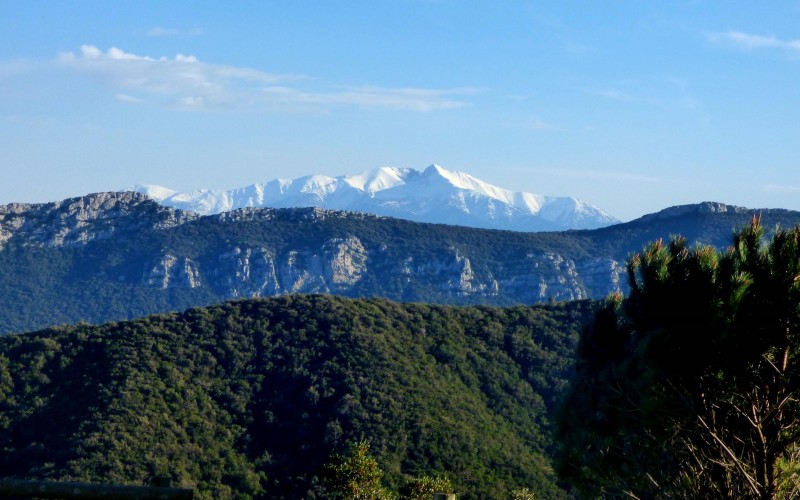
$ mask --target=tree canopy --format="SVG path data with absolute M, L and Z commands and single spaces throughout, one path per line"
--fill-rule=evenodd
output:
M 561 445 L 557 461 L 560 475 L 583 494 L 640 498 L 775 498 L 800 494 L 800 448 L 800 405 L 797 398 L 800 381 L 800 229 L 777 230 L 769 242 L 764 240 L 760 220 L 754 218 L 752 224 L 734 234 L 732 247 L 722 252 L 702 245 L 691 249 L 684 238 L 676 237 L 666 244 L 659 240 L 633 256 L 627 265 L 631 290 L 629 297 L 613 296 L 599 312 L 579 343 L 575 375 L 562 410 L 557 432 Z
M 583 302 L 505 309 L 401 304 L 378 299 L 353 300 L 336 297 L 295 295 L 265 300 L 239 301 L 172 314 L 98 326 L 83 324 L 0 338 L 0 477 L 145 485 L 152 476 L 166 476 L 177 486 L 195 489 L 195 498 L 331 498 L 322 488 L 322 472 L 332 453 L 347 454 L 348 445 L 366 438 L 383 473 L 380 484 L 391 492 L 413 497 L 428 477 L 450 479 L 460 498 L 508 498 L 512 491 L 527 487 L 536 491 L 537 498 L 566 498 L 552 470 L 551 414 L 572 375 L 572 358 L 581 327 L 591 316 L 593 303 Z

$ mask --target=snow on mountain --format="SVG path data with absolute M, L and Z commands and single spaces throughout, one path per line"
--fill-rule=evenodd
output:
M 154 200 L 159 202 L 171 196 L 176 194 L 176 191 L 170 189 L 155 185 L 140 185 L 131 190 L 139 192 L 145 195 Z
M 522 231 L 555 231 L 571 229 L 592 229 L 620 222 L 594 205 L 569 197 L 551 197 L 499 188 L 462 172 L 449 171 L 437 165 L 432 165 L 422 171 L 406 168 L 385 167 L 349 176 L 331 177 L 320 175 L 307 176 L 291 180 L 277 179 L 269 182 L 226 191 L 205 189 L 181 192 L 154 185 L 141 185 L 128 189 L 145 194 L 164 205 L 208 215 L 248 207 L 292 208 L 314 206 L 329 209 L 362 212 L 411 220 L 419 222 L 440 223 L 473 227 Z

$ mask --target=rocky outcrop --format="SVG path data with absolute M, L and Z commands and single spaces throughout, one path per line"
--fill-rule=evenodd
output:
M 286 293 L 307 293 L 328 292 L 327 287 L 322 277 L 323 266 L 321 257 L 317 254 L 312 252 L 301 252 L 297 250 L 291 250 L 288 254 L 285 264 L 280 267 L 280 275 L 283 291 Z
M 576 269 L 576 264 L 572 259 L 550 252 L 540 254 L 530 253 L 521 261 L 516 262 L 506 275 L 500 278 L 498 285 L 499 291 L 505 295 L 519 297 L 520 301 L 528 303 L 533 303 L 551 300 L 574 300 L 588 298 L 588 293 Z
M 263 297 L 275 295 L 282 292 L 277 276 L 274 251 L 264 247 L 243 247 L 236 246 L 231 251 L 220 254 L 212 271 L 217 288 L 223 295 L 235 298 L 244 297 Z
M 198 282 L 200 273 L 209 275 L 209 279 L 205 279 L 217 292 L 227 297 L 264 297 L 287 293 L 342 293 L 360 281 L 367 271 L 367 252 L 360 240 L 353 236 L 343 238 L 334 238 L 329 240 L 318 249 L 303 248 L 290 250 L 281 255 L 273 248 L 259 246 L 253 247 L 236 246 L 215 256 L 205 258 L 200 270 L 197 266 Z M 154 266 L 159 272 L 155 274 L 149 269 L 142 281 L 158 287 L 163 282 L 160 278 L 164 273 L 160 271 L 166 267 L 163 262 Z
M 443 254 L 433 255 L 429 258 L 415 264 L 414 257 L 407 257 L 402 263 L 401 272 L 406 278 L 407 282 L 421 281 L 438 283 L 441 290 L 451 294 L 463 296 L 470 295 L 487 290 L 486 284 L 478 281 L 473 271 L 470 260 L 454 248 L 450 248 Z
M 352 235 L 346 238 L 339 238 L 330 240 L 322 246 L 324 279 L 338 291 L 344 290 L 356 284 L 364 275 L 367 271 L 367 252 L 360 240 Z
M 153 265 L 146 270 L 143 281 L 147 285 L 163 289 L 171 288 L 175 287 L 180 288 L 196 288 L 202 286 L 203 284 L 197 264 L 189 258 L 183 257 L 178 257 L 168 254 L 163 256 Z
M 44 204 L 12 204 L 0 207 L 0 248 L 13 239 L 20 239 L 23 245 L 58 247 L 84 245 L 91 241 L 109 238 L 120 233 L 128 233 L 145 228 L 168 229 L 200 217 L 194 213 L 162 207 L 142 194 L 129 192 L 105 192 Z
M 575 271 L 581 278 L 587 291 L 589 297 L 596 298 L 600 298 L 611 293 L 623 291 L 627 291 L 628 287 L 625 281 L 625 273 L 626 271 L 624 263 L 611 258 L 591 258 L 576 261 L 575 266 Z
M 292 249 L 282 255 L 272 248 L 238 246 L 212 257 L 205 256 L 200 262 L 168 253 L 147 266 L 142 278 L 144 284 L 157 288 L 210 286 L 225 297 L 264 297 L 288 293 L 349 293 L 369 272 L 369 261 L 380 261 L 382 252 L 378 248 L 370 252 L 358 237 L 331 238 L 317 249 L 309 248 Z M 452 247 L 443 254 L 433 255 L 418 265 L 412 256 L 399 262 L 399 274 L 405 283 L 420 287 L 433 286 L 446 296 L 463 297 L 479 301 L 505 296 L 527 304 L 551 300 L 573 300 L 604 296 L 620 289 L 620 276 L 624 269 L 616 260 L 608 259 L 575 260 L 554 253 L 528 254 L 520 262 L 508 262 L 503 273 L 484 268 L 476 272 L 470 259 Z M 386 268 L 388 263 L 382 262 L 380 267 Z

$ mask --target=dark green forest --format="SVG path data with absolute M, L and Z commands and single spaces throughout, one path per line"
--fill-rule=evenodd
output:
M 246 300 L 99 326 L 81 324 L 0 337 L 0 469 L 6 477 L 144 484 L 154 476 L 168 476 L 176 486 L 195 488 L 197 498 L 326 498 L 320 474 L 332 456 L 365 439 L 384 474 L 384 487 L 396 493 L 413 478 L 441 476 L 449 481 L 460 498 L 508 498 L 510 491 L 528 487 L 539 498 L 563 498 L 568 494 L 559 487 L 550 462 L 555 447 L 550 434 L 555 408 L 572 375 L 574 350 L 583 324 L 592 316 L 594 304 L 586 301 L 529 307 L 498 308 L 402 304 L 379 299 L 356 300 L 320 295 L 292 295 L 266 300 Z

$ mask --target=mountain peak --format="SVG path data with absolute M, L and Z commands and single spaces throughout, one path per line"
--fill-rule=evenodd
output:
M 371 194 L 403 184 L 409 173 L 414 171 L 410 169 L 403 169 L 391 167 L 382 167 L 377 169 L 363 172 L 350 176 L 342 178 L 344 182 L 354 188 Z
M 362 212 L 423 222 L 450 224 L 482 228 L 524 231 L 553 231 L 571 229 L 588 229 L 606 226 L 619 221 L 598 208 L 573 198 L 544 196 L 500 188 L 462 172 L 448 170 L 437 164 L 431 164 L 422 171 L 406 168 L 383 167 L 348 176 L 331 177 L 323 175 L 311 175 L 292 180 L 282 179 L 229 191 L 201 190 L 179 193 L 167 188 L 149 185 L 133 187 L 135 191 L 142 192 L 165 205 L 205 214 L 218 213 L 246 207 L 263 207 L 282 208 L 315 206 L 329 209 Z
M 439 165 L 434 163 L 425 168 L 423 173 L 429 175 L 441 175 L 443 176 L 447 174 L 452 173 Z

